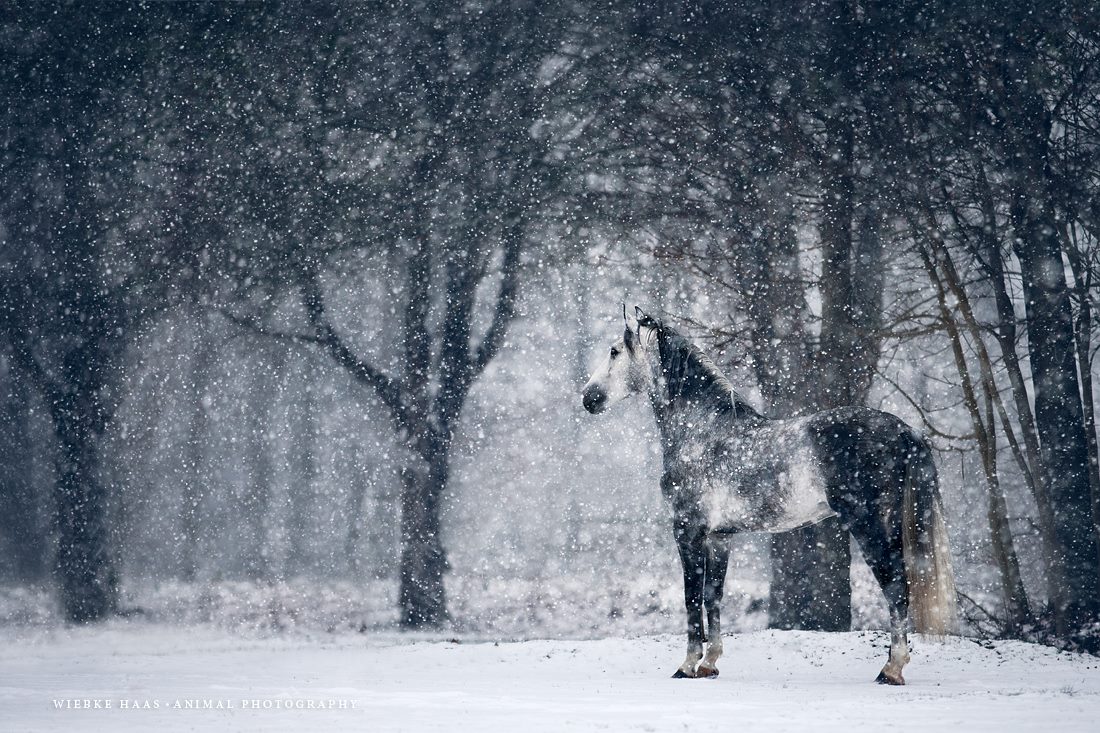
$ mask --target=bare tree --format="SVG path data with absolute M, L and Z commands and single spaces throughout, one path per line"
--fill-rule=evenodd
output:
M 380 59 L 359 59 L 382 83 L 381 94 L 402 86 L 391 109 L 350 111 L 334 103 L 361 81 L 350 75 L 333 82 L 326 69 L 350 51 L 337 42 L 304 70 L 293 71 L 308 95 L 281 100 L 267 112 L 295 122 L 299 154 L 289 163 L 263 166 L 270 186 L 257 198 L 253 223 L 279 239 L 265 258 L 282 269 L 260 274 L 276 292 L 293 288 L 304 321 L 300 331 L 289 331 L 233 310 L 229 316 L 244 328 L 282 340 L 314 345 L 376 396 L 409 454 L 402 471 L 400 592 L 401 622 L 406 627 L 435 626 L 448 619 L 443 579 L 448 568 L 439 513 L 449 479 L 454 436 L 471 387 L 505 345 L 508 327 L 514 317 L 524 248 L 543 202 L 563 175 L 552 166 L 553 137 L 539 132 L 546 104 L 565 72 L 545 72 L 544 65 L 561 47 L 565 25 L 530 4 L 494 2 L 475 18 L 446 4 L 414 18 L 399 9 L 391 16 L 368 18 L 368 27 L 390 33 L 386 63 L 399 63 L 401 76 L 387 79 L 369 65 Z M 329 280 L 356 251 L 374 261 L 387 257 L 398 263 L 390 285 L 395 311 L 396 352 L 372 358 L 356 347 L 354 337 L 330 309 Z M 351 169 L 333 157 L 332 138 L 356 134 L 389 168 L 381 173 Z M 348 204 L 374 213 L 363 222 L 346 217 Z

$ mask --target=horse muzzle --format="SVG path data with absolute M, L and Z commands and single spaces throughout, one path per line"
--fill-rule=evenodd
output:
M 583 391 L 582 395 L 584 408 L 591 414 L 598 414 L 606 408 L 608 402 L 606 394 L 596 386 L 590 386 Z

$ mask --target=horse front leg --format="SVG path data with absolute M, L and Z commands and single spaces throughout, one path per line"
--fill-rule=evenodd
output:
M 687 653 L 685 659 L 673 676 L 675 678 L 693 678 L 697 676 L 696 668 L 703 656 L 704 629 L 703 624 L 703 601 L 705 580 L 706 552 L 705 536 L 700 528 L 687 526 L 678 522 L 674 529 L 678 549 L 683 569 L 685 605 L 687 620 Z
M 707 616 L 707 626 L 706 633 L 707 647 L 705 656 L 696 670 L 696 677 L 716 677 L 719 673 L 716 665 L 723 652 L 720 617 L 720 606 L 723 595 L 729 555 L 729 538 L 719 535 L 711 535 L 705 540 L 706 556 L 704 594 L 703 598 Z

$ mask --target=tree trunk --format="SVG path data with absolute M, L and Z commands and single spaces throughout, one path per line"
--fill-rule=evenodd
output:
M 289 479 L 289 515 L 287 523 L 288 548 L 285 566 L 285 573 L 290 576 L 303 572 L 310 562 L 308 541 L 311 528 L 311 515 L 316 506 L 315 484 L 317 472 L 317 403 L 313 385 L 303 380 L 301 396 L 291 405 L 294 461 Z
M 1023 189 L 1013 191 L 1011 214 L 1016 235 L 1015 250 L 1021 266 L 1028 327 L 1028 345 L 1035 392 L 1035 418 L 1043 461 L 1049 470 L 1050 491 L 1054 515 L 1054 535 L 1064 580 L 1061 598 L 1053 599 L 1056 631 L 1066 637 L 1076 636 L 1100 620 L 1100 576 L 1097 565 L 1097 536 L 1093 523 L 1087 447 L 1076 360 L 1072 313 L 1054 214 Z
M 1000 481 L 997 459 L 997 440 L 994 418 L 993 397 L 987 385 L 983 385 L 983 405 L 985 417 L 984 423 L 976 421 L 975 428 L 984 439 L 979 449 L 988 489 L 987 522 L 989 526 L 994 558 L 1000 574 L 1005 615 L 1004 633 L 1017 638 L 1024 627 L 1033 621 L 1008 518 L 1007 502 Z M 988 426 L 978 431 L 979 425 Z M 956 358 L 962 355 L 957 351 Z
M 61 386 L 40 366 L 31 350 L 29 334 L 22 327 L 12 330 L 13 355 L 23 372 L 29 376 L 47 404 L 58 443 L 53 508 L 58 540 L 55 568 L 59 581 L 63 611 L 69 620 L 78 623 L 92 622 L 112 614 L 118 606 L 118 574 L 109 549 L 107 503 L 108 497 L 99 475 L 99 443 L 113 411 L 104 400 L 106 375 L 115 372 L 112 356 L 120 353 L 119 343 L 108 334 L 118 335 L 106 318 L 88 318 L 91 323 L 81 348 L 66 355 L 64 374 L 66 380 Z
M 851 629 L 851 596 L 849 576 L 851 558 L 848 532 L 840 527 L 838 519 L 832 518 L 809 527 L 772 536 L 772 581 L 769 605 L 769 628 L 829 631 L 846 631 Z
M 591 279 L 587 267 L 579 267 L 570 279 L 570 287 L 568 291 L 576 307 L 576 327 L 574 332 L 571 376 L 575 392 L 579 394 L 588 377 L 592 338 L 590 329 L 591 317 L 591 306 L 590 297 Z M 575 562 L 579 554 L 585 504 L 577 481 L 566 479 L 563 489 L 566 493 L 565 524 L 565 535 L 561 553 L 567 563 Z M 591 458 L 588 452 L 589 444 L 585 439 L 585 424 L 575 418 L 571 422 L 569 439 L 575 448 L 572 458 L 584 465 Z M 574 470 L 575 463 L 566 470 Z
M 771 417 L 790 417 L 814 405 L 816 398 L 805 389 L 805 336 L 800 319 L 803 306 L 801 290 L 794 285 L 798 280 L 798 251 L 792 223 L 784 220 L 777 223 L 761 242 L 762 248 L 747 257 L 757 267 L 748 273 L 748 310 L 752 326 L 751 339 L 756 375 L 766 402 L 765 409 Z M 837 520 L 828 520 L 813 526 L 773 536 L 771 547 L 771 590 L 769 602 L 769 624 L 772 628 L 827 630 L 848 630 L 851 623 L 850 574 L 850 539 Z M 840 216 L 850 216 L 850 209 L 841 208 Z M 847 389 L 838 377 L 833 386 Z
M 1075 285 L 1073 290 L 1078 306 L 1078 316 L 1075 320 L 1075 341 L 1084 415 L 1084 422 L 1089 462 L 1089 475 L 1092 498 L 1092 513 L 1094 526 L 1100 538 L 1100 448 L 1097 437 L 1091 361 L 1092 309 L 1091 299 L 1093 269 L 1086 267 L 1076 246 L 1076 238 L 1071 239 L 1066 226 L 1061 229 L 1063 242 L 1074 277 Z
M 854 123 L 849 115 L 840 115 L 827 121 L 827 133 L 836 156 L 822 170 L 822 212 L 819 230 L 823 253 L 821 281 L 822 317 L 820 344 L 815 361 L 815 376 L 819 391 L 813 400 L 818 410 L 862 403 L 866 396 L 878 357 L 878 343 L 874 333 L 881 308 L 882 279 L 876 281 L 875 272 L 881 249 L 876 220 L 872 213 L 855 222 L 854 180 L 851 168 L 854 154 Z M 769 622 L 773 627 L 839 631 L 851 629 L 850 537 L 835 517 L 810 527 L 772 537 L 772 591 Z M 858 275 L 861 284 L 857 292 L 855 281 Z M 853 230 L 858 230 L 858 238 L 853 242 Z
M 449 618 L 448 614 L 444 578 L 448 565 L 442 543 L 439 510 L 449 471 L 449 441 L 433 435 L 429 435 L 416 443 L 415 451 L 419 460 L 405 467 L 402 477 L 401 517 L 402 545 L 399 592 L 400 622 L 404 628 L 433 628 L 444 624 Z
M 363 517 L 368 487 L 367 477 L 364 467 L 360 464 L 358 447 L 354 447 L 353 459 L 344 458 L 347 472 L 351 475 L 350 486 L 346 500 L 345 514 L 348 522 L 344 541 L 344 555 L 347 568 L 352 578 L 360 578 L 362 574 L 361 547 Z
M 1062 573 L 1058 569 L 1060 561 L 1055 550 L 1054 529 L 1054 513 L 1050 497 L 1049 474 L 1039 447 L 1039 439 L 1028 391 L 1017 349 L 1017 330 L 1015 309 L 1007 288 L 1005 268 L 1001 248 L 996 236 L 996 213 L 991 190 L 983 167 L 978 165 L 978 175 L 984 224 L 979 239 L 980 254 L 977 259 L 987 271 L 989 283 L 993 290 L 998 316 L 995 333 L 1009 382 L 1024 444 L 1023 458 L 1016 456 L 1024 478 L 1036 502 L 1043 557 L 1050 571 L 1047 575 L 1048 596 L 1052 599 L 1061 595 Z M 1005 420 L 1005 434 L 1011 439 L 1010 427 Z
M 206 448 L 209 437 L 209 416 L 211 380 L 211 373 L 214 360 L 214 346 L 207 332 L 208 324 L 204 316 L 199 319 L 200 332 L 195 335 L 198 342 L 191 372 L 190 386 L 192 393 L 191 413 L 188 424 L 186 442 L 182 451 L 181 479 L 183 500 L 181 512 L 181 544 L 180 555 L 181 575 L 184 580 L 190 582 L 196 579 L 199 569 L 199 517 L 208 489 L 207 481 Z
M 393 424 L 409 455 L 401 475 L 401 551 L 399 578 L 400 623 L 407 628 L 436 627 L 448 619 L 444 579 L 448 566 L 442 543 L 439 510 L 448 482 L 453 432 L 472 383 L 497 354 L 514 315 L 521 249 L 526 231 L 522 208 L 500 218 L 502 255 L 499 288 L 488 329 L 475 350 L 471 338 L 477 292 L 492 264 L 472 230 L 436 249 L 430 224 L 434 207 L 430 193 L 436 190 L 437 163 L 445 149 L 443 139 L 433 136 L 417 164 L 410 193 L 418 213 L 407 231 L 408 258 L 404 275 L 403 340 L 403 376 L 398 380 L 356 356 L 327 318 L 317 264 L 302 263 L 299 273 L 302 302 L 314 332 L 306 336 L 278 333 L 246 321 L 239 321 L 262 333 L 320 345 L 359 382 L 373 388 L 389 413 Z M 427 321 L 432 306 L 431 277 L 441 269 L 446 273 L 445 309 L 437 350 Z M 433 267 L 433 250 L 443 253 L 442 269 Z
M 24 583 L 40 580 L 48 571 L 44 558 L 48 556 L 44 512 L 38 507 L 47 504 L 39 495 L 35 482 L 35 435 L 32 431 L 31 410 L 31 395 L 24 377 L 16 367 L 9 361 L 6 373 L 8 388 L 0 415 L 0 440 L 4 446 L 0 469 L 0 542 L 0 551 L 5 556 L 12 580 Z
M 245 511 L 249 530 L 249 547 L 244 564 L 247 576 L 252 579 L 269 579 L 273 573 L 272 538 L 269 529 L 275 469 L 275 464 L 271 449 L 269 432 L 273 421 L 278 394 L 277 386 L 284 368 L 287 356 L 285 350 L 276 350 L 269 361 L 262 360 L 255 367 L 256 371 L 250 389 L 253 397 L 248 406 L 249 472 L 246 478 Z
M 401 518 L 401 552 L 399 574 L 400 625 L 405 628 L 428 628 L 440 626 L 447 620 L 447 605 L 443 576 L 445 563 L 438 531 L 438 499 L 446 480 L 446 457 L 440 456 L 430 423 L 432 348 L 427 323 L 430 306 L 429 284 L 432 265 L 428 230 L 422 230 L 417 233 L 407 265 L 406 288 L 408 294 L 404 312 L 404 361 L 407 411 L 403 428 L 407 435 L 409 458 L 402 469 Z M 431 181 L 433 157 L 426 156 L 421 165 L 420 177 Z
M 994 418 L 994 401 L 1001 409 L 1002 419 L 1006 433 L 1011 430 L 1001 405 L 989 358 L 965 291 L 945 250 L 940 253 L 939 268 L 928 251 L 918 244 L 918 251 L 930 281 L 935 288 L 941 320 L 948 333 L 963 392 L 964 402 L 972 422 L 988 490 L 987 516 L 994 559 L 999 569 L 1005 616 L 1004 633 L 1015 637 L 1032 618 L 1008 521 L 1007 505 L 999 478 L 996 433 Z M 974 344 L 980 366 L 984 415 L 979 406 L 959 327 L 947 299 L 948 288 L 954 294 Z M 945 277 L 939 276 L 941 267 Z
M 106 491 L 99 478 L 98 434 L 83 418 L 95 410 L 79 403 L 82 395 L 70 395 L 60 406 L 54 406 L 55 424 L 60 444 L 57 462 L 57 483 L 55 491 L 55 518 L 58 535 L 58 549 L 56 566 L 60 582 L 62 604 L 66 617 L 73 622 L 82 623 L 98 620 L 115 612 L 118 601 L 118 576 L 108 549 L 107 529 Z

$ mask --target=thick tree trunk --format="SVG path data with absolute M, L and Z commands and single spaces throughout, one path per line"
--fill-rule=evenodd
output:
M 815 407 L 821 398 L 806 389 L 806 347 L 800 316 L 803 308 L 801 289 L 793 286 L 798 280 L 797 247 L 791 222 L 779 222 L 762 244 L 762 249 L 749 255 L 758 268 L 749 273 L 748 309 L 752 327 L 752 342 L 755 372 L 766 402 L 765 409 L 772 417 L 788 417 Z M 773 536 L 771 548 L 771 590 L 769 604 L 769 626 L 787 629 L 848 630 L 852 621 L 849 573 L 851 559 L 848 533 L 833 519 L 813 526 Z M 830 327 L 824 331 L 836 353 L 845 339 L 838 331 L 852 332 L 848 323 L 837 323 L 842 314 L 850 323 L 853 303 L 841 304 L 834 296 L 829 313 Z M 850 204 L 843 203 L 826 213 L 830 220 L 822 236 L 851 250 L 850 231 L 834 220 L 836 216 L 851 218 Z M 839 292 L 835 280 L 850 281 L 850 253 L 838 261 L 835 254 L 826 280 L 832 297 Z M 846 397 L 852 390 L 843 375 L 850 374 L 839 358 L 829 363 L 832 376 L 829 395 L 841 389 Z M 846 200 L 850 202 L 850 180 L 833 180 L 836 187 L 846 192 Z
M 769 604 L 769 627 L 781 629 L 799 629 L 829 631 L 846 631 L 851 629 L 851 596 L 849 576 L 851 558 L 848 532 L 840 527 L 838 519 L 832 518 L 806 528 L 776 535 L 772 539 L 772 580 Z
M 869 215 L 856 222 L 854 181 L 851 168 L 854 152 L 854 122 L 845 114 L 828 121 L 828 136 L 837 155 L 823 169 L 820 233 L 823 255 L 821 280 L 822 320 L 820 343 L 814 364 L 818 392 L 813 398 L 814 407 L 822 409 L 862 403 L 870 386 L 878 354 L 878 344 L 874 332 L 879 317 L 882 283 L 874 278 L 881 249 L 875 216 Z M 769 611 L 771 626 L 837 631 L 851 629 L 850 537 L 834 518 L 810 527 L 773 537 L 772 548 L 772 593 Z
M 1043 461 L 1048 468 L 1054 524 L 1055 549 L 1064 579 L 1061 598 L 1053 599 L 1056 629 L 1061 636 L 1076 636 L 1100 620 L 1100 570 L 1097 566 L 1097 538 L 1092 513 L 1087 444 L 1077 371 L 1073 323 L 1069 295 L 1053 213 L 1022 189 L 1015 190 L 1011 210 L 1016 235 L 1015 248 L 1021 267 L 1028 327 L 1028 343 L 1035 393 L 1035 418 Z
M 406 410 L 403 427 L 409 446 L 407 462 L 402 471 L 401 516 L 401 551 L 399 575 L 400 625 L 405 628 L 428 628 L 441 626 L 447 619 L 447 603 L 443 577 L 446 565 L 439 533 L 438 501 L 445 486 L 449 456 L 441 454 L 439 442 L 433 434 L 431 422 L 431 396 L 432 342 L 427 323 L 430 306 L 429 284 L 432 263 L 428 231 L 421 231 L 412 246 L 406 276 L 407 300 L 404 313 L 405 399 Z M 430 167 L 420 175 L 430 179 Z
M 439 511 L 449 472 L 449 441 L 435 435 L 418 441 L 415 451 L 419 461 L 406 467 L 403 473 L 402 512 L 401 522 L 402 546 L 399 587 L 400 623 L 404 628 L 431 628 L 440 626 L 449 619 L 444 581 L 444 577 L 449 567 L 442 543 Z
M 32 408 L 30 391 L 23 375 L 9 362 L 4 383 L 8 387 L 0 415 L 0 482 L 0 551 L 3 555 L 12 580 L 25 583 L 39 580 L 48 573 L 45 517 L 46 511 L 39 508 L 48 504 L 35 488 L 35 441 L 30 414 Z
M 29 334 L 22 328 L 13 329 L 13 354 L 22 371 L 29 376 L 47 404 L 58 445 L 53 507 L 58 546 L 55 563 L 64 614 L 68 620 L 78 623 L 92 622 L 112 614 L 118 606 L 118 574 L 109 547 L 107 491 L 99 479 L 99 445 L 113 410 L 104 400 L 104 376 L 115 371 L 112 356 L 121 353 L 120 343 L 108 334 L 119 335 L 101 312 L 90 311 L 101 318 L 90 318 L 87 339 L 80 349 L 69 354 L 63 364 L 66 381 L 60 385 L 40 366 L 31 350 Z
M 57 484 L 55 490 L 55 519 L 58 536 L 56 567 L 60 583 L 62 606 L 69 621 L 80 623 L 95 621 L 111 614 L 118 608 L 118 576 L 108 549 L 107 502 L 106 490 L 99 478 L 98 433 L 84 421 L 83 416 L 95 412 L 92 408 L 78 405 L 81 395 L 73 395 L 66 400 L 66 404 L 54 408 L 55 424 L 60 444 L 57 462 Z

